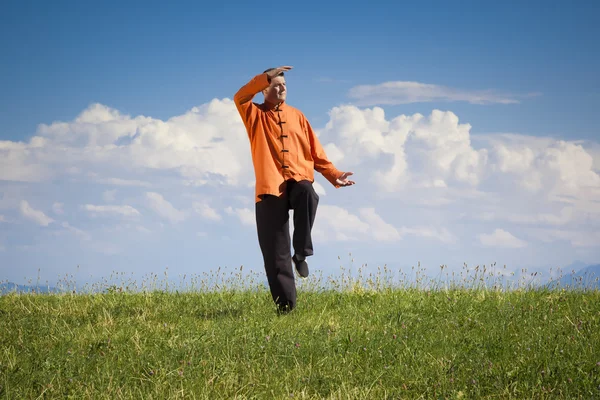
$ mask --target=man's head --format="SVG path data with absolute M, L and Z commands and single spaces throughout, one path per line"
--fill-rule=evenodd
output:
M 278 104 L 285 101 L 287 93 L 285 77 L 283 72 L 280 72 L 279 74 L 271 79 L 271 84 L 267 89 L 263 90 L 263 94 L 266 102 L 273 104 Z M 275 69 L 276 68 L 270 68 L 266 70 L 265 69 L 264 74 Z

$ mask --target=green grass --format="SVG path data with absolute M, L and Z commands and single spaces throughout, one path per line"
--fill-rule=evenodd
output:
M 316 276 L 299 284 L 298 308 L 288 315 L 276 315 L 269 293 L 259 285 L 237 284 L 235 278 L 211 288 L 201 288 L 180 292 L 155 289 L 131 290 L 128 285 L 112 285 L 102 293 L 14 294 L 0 296 L 0 398 L 15 399 L 59 398 L 92 399 L 292 399 L 585 399 L 600 398 L 600 292 L 580 290 L 546 290 L 526 287 L 506 290 L 500 287 L 456 286 L 391 287 L 369 279 L 365 285 L 347 279 L 326 287 L 318 285 Z

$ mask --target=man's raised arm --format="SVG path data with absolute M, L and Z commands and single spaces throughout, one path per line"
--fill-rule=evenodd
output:
M 238 112 L 241 117 L 247 132 L 249 139 L 253 139 L 253 133 L 250 128 L 253 124 L 253 120 L 256 118 L 257 112 L 257 107 L 253 104 L 252 100 L 256 94 L 267 88 L 270 84 L 266 73 L 256 75 L 256 76 L 238 90 L 233 97 Z
M 234 101 L 238 108 L 248 104 L 245 103 L 250 102 L 256 94 L 267 88 L 269 84 L 267 77 L 267 75 L 263 73 L 255 76 L 247 83 L 238 90 L 234 96 Z

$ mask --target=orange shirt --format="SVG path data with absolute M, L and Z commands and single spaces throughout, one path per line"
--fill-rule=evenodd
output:
M 264 105 L 251 102 L 255 95 L 270 86 L 266 74 L 259 74 L 242 87 L 234 96 L 234 101 L 246 128 L 248 134 L 256 180 L 255 189 L 255 203 L 260 201 L 259 195 L 264 194 L 282 195 L 285 189 L 285 181 L 290 179 L 314 181 L 314 170 L 320 172 L 334 187 L 339 188 L 335 181 L 343 174 L 328 160 L 323 148 L 308 121 L 302 112 L 284 102 L 274 109 L 268 110 Z

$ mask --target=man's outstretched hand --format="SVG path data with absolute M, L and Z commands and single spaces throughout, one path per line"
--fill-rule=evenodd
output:
M 294 67 L 291 66 L 279 66 L 281 67 L 274 68 L 274 69 L 267 72 L 268 77 L 271 79 L 279 75 L 280 73 L 289 71 L 290 70 Z
M 342 187 L 354 185 L 356 183 L 353 181 L 348 179 L 348 175 L 349 176 L 354 174 L 351 172 L 344 172 L 338 179 L 337 177 L 336 183 Z

